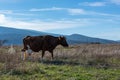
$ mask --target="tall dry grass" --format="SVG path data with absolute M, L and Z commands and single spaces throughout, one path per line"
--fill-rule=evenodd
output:
M 105 69 L 110 67 L 113 68 L 119 68 L 120 66 L 120 45 L 118 44 L 80 44 L 82 45 L 71 46 L 68 48 L 64 48 L 60 46 L 58 46 L 54 51 L 54 59 L 55 60 L 51 61 L 51 54 L 48 52 L 46 52 L 44 58 L 44 62 L 42 63 L 49 64 L 54 64 L 61 65 L 65 64 L 72 65 L 77 65 L 92 66 L 100 68 L 105 68 Z M 30 60 L 28 57 L 24 62 L 21 58 L 21 51 L 22 47 L 20 46 L 14 46 L 16 53 L 14 54 L 9 54 L 8 52 L 9 46 L 5 46 L 0 48 L 0 73 L 8 73 L 8 72 L 13 74 L 13 72 L 19 74 L 24 73 L 30 70 L 34 70 L 39 68 L 38 67 L 36 63 L 40 63 L 41 53 L 42 52 L 37 53 L 33 53 Z M 31 62 L 32 62 L 32 64 L 28 63 Z

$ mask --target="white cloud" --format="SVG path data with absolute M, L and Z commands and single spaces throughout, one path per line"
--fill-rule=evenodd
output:
M 30 11 L 54 11 L 63 10 L 65 8 L 61 8 L 54 7 L 50 8 L 41 8 L 37 9 L 37 8 L 30 9 Z
M 85 6 L 98 7 L 109 5 L 112 3 L 113 4 L 120 5 L 120 0 L 105 0 L 101 2 L 87 2 L 79 3 L 79 5 Z
M 104 2 L 85 2 L 83 3 L 79 3 L 79 5 L 88 6 L 97 7 L 101 6 L 105 6 L 107 4 Z
M 50 8 L 41 8 L 39 9 L 35 8 L 28 10 L 31 11 L 61 11 L 59 10 L 64 11 L 62 10 L 69 12 L 69 13 L 74 15 L 75 14 L 85 14 L 85 11 L 83 9 L 75 8 L 61 8 L 57 7 L 54 7 Z
M 101 16 L 114 17 L 120 17 L 120 15 L 116 14 L 103 13 L 92 11 L 86 10 L 79 8 L 61 8 L 57 7 L 54 7 L 50 8 L 42 8 L 38 9 L 36 8 L 28 10 L 31 11 L 38 11 L 36 12 L 43 11 L 59 11 L 57 10 L 61 11 L 65 11 L 68 12 L 69 15 L 86 15 L 97 16 Z M 23 15 L 25 15 L 24 13 Z M 30 15 L 30 14 L 29 13 L 29 15 Z M 32 14 L 31 13 L 31 15 L 32 15 Z
M 120 18 L 120 15 L 119 14 L 115 14 L 103 13 L 99 12 L 91 11 L 86 10 L 77 8 L 76 9 L 72 8 L 69 8 L 65 10 L 68 11 L 69 15 L 86 15 L 93 16 L 97 16 L 101 17 L 99 16 L 109 17 L 113 17 Z
M 28 10 L 31 11 L 38 11 L 36 12 L 43 11 L 65 11 L 69 13 L 71 15 L 77 15 L 82 14 L 86 14 L 85 10 L 78 8 L 61 8 L 57 7 L 53 7 L 51 8 L 41 8 L 39 9 L 35 8 Z
M 85 19 L 79 19 L 65 20 L 48 21 L 34 20 L 28 21 L 30 22 L 26 21 L 16 20 L 12 18 L 8 17 L 7 18 L 4 14 L 0 14 L 0 24 L 1 26 L 12 27 L 16 28 L 29 29 L 41 31 L 49 30 L 54 29 L 60 29 L 69 28 L 78 27 L 93 26 L 100 24 L 104 22 L 108 22 L 108 23 L 110 22 L 111 24 L 111 21 L 102 19 L 89 19 L 83 18 Z
M 12 14 L 14 12 L 11 10 L 0 10 L 0 14 Z
M 29 11 L 39 11 L 37 12 L 42 11 L 58 11 L 63 10 L 69 12 L 71 14 L 84 14 L 86 12 L 82 9 L 74 8 L 61 8 L 57 7 L 53 7 L 51 8 L 38 8 L 40 9 L 34 8 L 30 9 Z
M 0 0 L 0 2 L 2 2 L 5 3 L 3 2 L 8 3 L 15 3 L 20 1 L 22 0 Z
M 75 15 L 86 14 L 86 11 L 82 9 L 67 9 L 67 10 L 71 15 Z
M 13 17 L 18 16 L 23 16 L 21 17 L 26 16 L 24 17 L 29 16 L 31 16 L 29 17 L 34 16 L 36 15 L 32 13 L 28 13 L 28 10 L 22 10 L 22 12 L 19 10 L 0 10 L 0 14 L 6 14 L 4 15 L 15 16 Z M 26 13 L 25 14 L 25 12 L 26 12 Z
M 120 5 L 120 0 L 110 0 L 112 4 L 113 3 L 117 5 Z
M 3 14 L 0 14 L 0 26 L 13 27 L 14 28 L 29 29 L 41 31 L 49 30 L 54 29 L 60 29 L 69 28 L 81 26 L 85 26 L 87 23 L 87 22 L 80 20 L 76 20 L 70 21 L 68 20 L 64 21 L 66 20 L 52 21 L 48 21 L 34 20 L 27 22 L 29 21 L 23 21 L 12 19 L 14 18 L 7 17 Z
M 0 23 L 4 23 L 6 20 L 5 15 L 1 14 L 0 15 Z

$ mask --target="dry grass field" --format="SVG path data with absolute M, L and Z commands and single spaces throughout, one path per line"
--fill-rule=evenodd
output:
M 8 52 L 9 46 L 0 47 L 0 80 L 120 80 L 120 45 L 118 44 L 79 44 L 81 45 L 71 46 L 68 48 L 64 48 L 60 46 L 57 47 L 54 51 L 54 60 L 51 61 L 51 54 L 48 52 L 46 52 L 43 63 L 42 61 L 41 63 L 41 52 L 32 54 L 31 58 L 28 57 L 27 59 L 23 61 L 21 58 L 21 51 L 22 47 L 20 46 L 14 46 L 16 53 L 14 54 L 9 54 Z

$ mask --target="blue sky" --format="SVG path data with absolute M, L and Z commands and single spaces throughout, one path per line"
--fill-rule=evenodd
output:
M 45 32 L 69 35 L 71 34 L 75 34 L 76 33 L 88 36 L 101 38 L 115 40 L 120 40 L 120 0 L 0 0 L 0 26 L 4 26 L 9 27 L 24 29 L 30 29 Z

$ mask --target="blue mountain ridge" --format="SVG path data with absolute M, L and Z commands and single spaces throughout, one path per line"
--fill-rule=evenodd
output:
M 60 34 L 56 34 L 44 32 L 31 30 L 20 29 L 12 28 L 4 27 L 0 26 L 0 40 L 6 40 L 8 41 L 4 44 L 7 45 L 12 45 L 10 44 L 17 45 L 22 45 L 22 40 L 25 36 L 30 35 L 34 36 L 43 35 L 47 35 L 60 36 Z M 64 35 L 66 38 L 68 43 L 71 44 L 75 44 L 88 43 L 92 43 L 96 42 L 103 43 L 117 43 L 117 41 L 102 39 L 98 38 L 94 38 L 78 34 L 74 34 L 70 35 Z

